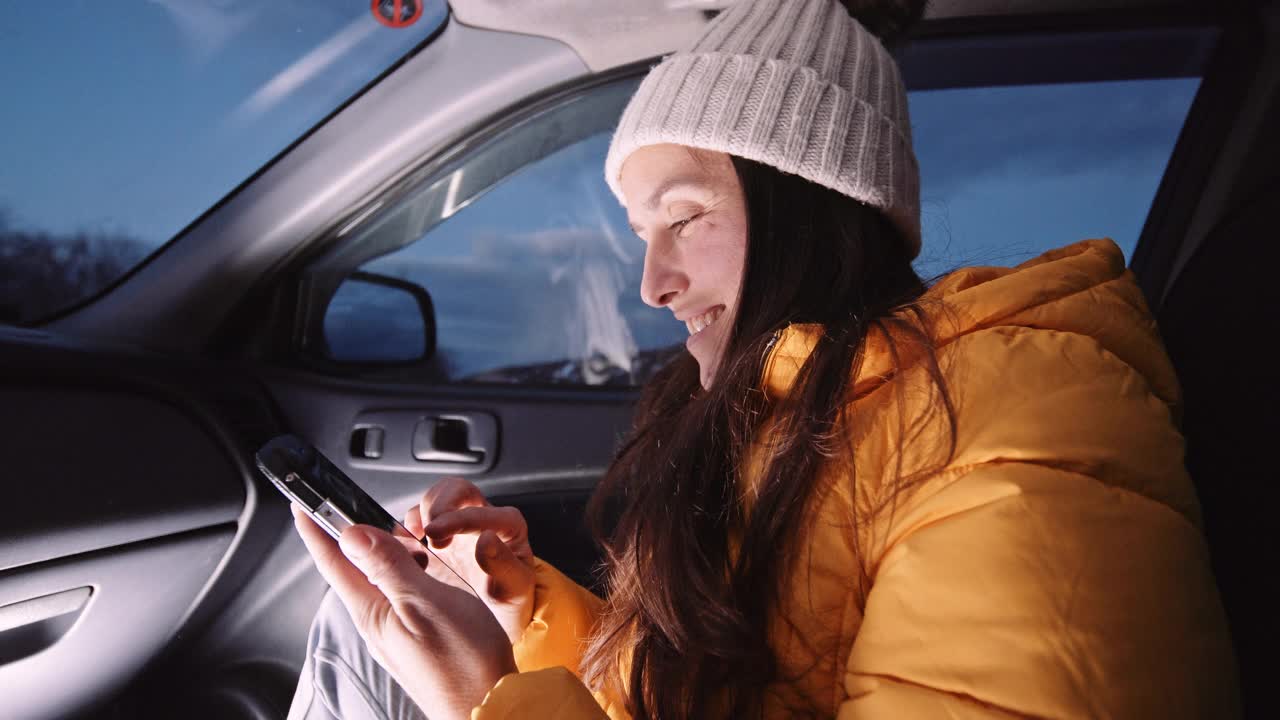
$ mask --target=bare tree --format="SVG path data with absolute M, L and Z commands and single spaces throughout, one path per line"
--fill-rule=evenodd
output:
M 0 206 L 0 322 L 22 324 L 37 322 L 99 293 L 120 278 L 146 256 L 148 249 L 140 240 L 122 233 L 81 231 L 69 234 L 59 234 L 13 227 L 11 212 Z

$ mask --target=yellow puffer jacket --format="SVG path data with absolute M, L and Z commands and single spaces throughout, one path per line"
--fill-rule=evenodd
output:
M 1233 654 L 1201 531 L 1198 503 L 1182 463 L 1183 441 L 1176 428 L 1179 387 L 1143 299 L 1114 242 L 1096 239 L 1053 251 L 1015 268 L 970 268 L 949 275 L 926 295 L 948 308 L 938 319 L 939 357 L 956 406 L 957 446 L 951 462 L 898 498 L 895 508 L 850 536 L 851 502 L 867 508 L 897 463 L 899 401 L 914 418 L 928 394 L 895 392 L 923 379 L 920 367 L 888 378 L 889 358 L 883 342 L 869 341 L 850 410 L 857 482 L 842 482 L 838 465 L 827 469 L 828 488 L 808 529 L 800 561 L 771 634 L 782 675 L 799 679 L 767 688 L 766 717 L 787 717 L 796 706 L 838 718 L 1003 718 L 1011 715 L 1051 718 L 1230 718 L 1239 714 Z M 521 672 L 501 679 L 472 718 L 625 718 L 620 699 L 593 696 L 574 673 L 602 601 L 545 564 L 538 565 L 534 620 L 515 650 Z M 814 344 L 814 328 L 794 325 L 784 332 L 768 360 L 765 383 L 770 393 L 784 393 Z M 931 423 L 904 447 L 903 471 L 929 466 L 945 424 Z M 869 593 L 856 593 L 859 561 L 872 578 Z

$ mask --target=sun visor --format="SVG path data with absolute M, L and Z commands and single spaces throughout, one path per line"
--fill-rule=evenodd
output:
M 558 40 L 570 46 L 594 73 L 673 52 L 689 45 L 699 36 L 710 20 L 711 12 L 733 5 L 732 0 L 455 0 L 450 5 L 455 21 L 476 28 L 532 35 Z

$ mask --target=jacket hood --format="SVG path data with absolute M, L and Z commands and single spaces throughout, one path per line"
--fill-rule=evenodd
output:
M 1118 246 L 1111 239 L 1091 239 L 1052 250 L 1012 268 L 979 266 L 960 269 L 941 279 L 922 296 L 921 304 L 934 322 L 934 336 L 939 349 L 970 333 L 1001 326 L 1053 330 L 1088 336 L 1146 378 L 1154 394 L 1178 416 L 1180 392 L 1174 371 L 1167 358 L 1155 322 Z M 820 325 L 794 324 L 783 330 L 765 365 L 764 387 L 773 398 L 786 393 L 823 332 Z M 862 395 L 888 379 L 893 364 L 886 339 L 880 334 L 867 335 L 862 369 L 854 385 L 854 395 Z

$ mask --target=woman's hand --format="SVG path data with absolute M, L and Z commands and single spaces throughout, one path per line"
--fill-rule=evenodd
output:
M 427 491 L 417 507 L 411 508 L 405 516 L 404 526 L 415 536 L 429 539 L 431 549 L 461 574 L 476 591 L 505 631 L 511 643 L 518 641 L 531 620 L 534 592 L 533 554 L 529 543 L 527 525 L 521 513 L 516 508 L 491 506 L 474 484 L 460 478 L 445 478 Z M 457 582 L 452 572 L 436 564 L 428 564 L 428 572 L 443 582 Z
M 345 529 L 338 545 L 294 504 L 295 525 L 317 567 L 346 608 L 374 659 L 390 673 L 428 717 L 437 720 L 468 717 L 502 676 L 516 671 L 511 645 L 506 633 L 483 603 L 468 592 L 443 583 L 426 573 L 404 544 L 387 533 L 368 526 L 358 525 Z M 433 572 L 438 561 L 432 558 L 426 567 Z

